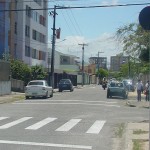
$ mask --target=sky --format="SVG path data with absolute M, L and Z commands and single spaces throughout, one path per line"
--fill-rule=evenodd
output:
M 110 60 L 110 56 L 114 56 L 122 52 L 122 45 L 116 40 L 115 35 L 116 31 L 120 28 L 131 23 L 138 23 L 139 12 L 147 5 L 142 5 L 140 6 L 106 7 L 95 8 L 91 8 L 65 9 L 60 10 L 56 9 L 57 14 L 56 17 L 56 29 L 61 28 L 60 39 L 56 39 L 56 46 L 55 50 L 63 53 L 68 54 L 74 55 L 82 59 L 82 46 L 78 44 L 88 44 L 84 48 L 84 57 L 86 63 L 89 57 L 97 57 L 100 51 L 100 57 L 107 57 L 109 64 Z M 53 9 L 54 5 L 59 6 L 77 7 L 80 6 L 94 6 L 113 5 L 136 4 L 145 3 L 149 3 L 149 0 L 131 0 L 116 0 L 53 0 L 49 2 L 49 7 Z M 49 15 L 48 27 L 49 25 L 49 43 L 51 43 L 52 32 L 53 22 L 53 17 Z M 51 44 L 49 46 L 51 49 Z

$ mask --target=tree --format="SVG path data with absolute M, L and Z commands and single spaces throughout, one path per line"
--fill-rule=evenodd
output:
M 24 82 L 25 84 L 30 80 L 31 76 L 31 70 L 28 66 L 28 65 L 23 63 L 23 62 L 19 60 L 12 59 L 10 60 L 11 64 L 11 74 L 12 78 L 19 80 L 25 81 Z
M 108 71 L 102 68 L 101 68 L 97 71 L 96 75 L 97 73 L 97 77 L 99 75 L 101 79 L 108 76 Z
M 32 73 L 31 79 L 33 80 L 35 80 L 38 79 L 36 80 L 45 79 L 47 75 L 47 72 L 43 70 L 45 69 L 40 65 L 35 65 L 37 66 L 32 66 L 31 69 L 31 75 Z
M 149 32 L 144 30 L 143 29 L 139 24 L 135 23 L 131 23 L 131 24 L 123 26 L 124 27 L 119 28 L 116 32 L 117 39 L 123 44 L 123 51 L 130 55 L 135 57 L 139 57 L 142 51 L 146 49 L 148 50 L 149 48 Z M 140 59 L 148 62 L 149 60 L 144 58 L 143 56 L 145 55 L 141 55 Z M 148 51 L 145 51 L 147 55 L 148 55 Z

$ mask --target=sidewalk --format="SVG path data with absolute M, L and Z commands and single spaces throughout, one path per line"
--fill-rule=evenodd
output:
M 149 122 L 148 120 L 140 123 L 128 123 L 125 130 L 125 150 L 149 150 Z M 131 107 L 135 107 L 140 109 L 149 109 L 149 101 L 145 101 L 145 96 L 146 95 L 142 94 L 142 100 L 138 102 L 137 99 L 137 95 L 136 91 L 134 92 L 129 92 L 129 96 L 127 102 L 126 101 L 127 106 Z
M 134 92 L 129 92 L 128 99 L 126 104 L 131 107 L 145 108 L 147 108 L 148 110 L 149 106 L 149 101 L 145 101 L 145 95 L 144 94 L 140 95 L 142 96 L 141 101 L 137 101 L 137 95 L 136 91 Z

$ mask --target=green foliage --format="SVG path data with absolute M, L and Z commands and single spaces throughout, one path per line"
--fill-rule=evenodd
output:
M 108 71 L 102 68 L 101 68 L 97 71 L 96 75 L 98 76 L 98 74 L 101 79 L 108 76 Z
M 147 62 L 149 62 L 149 49 L 142 49 L 140 54 L 139 57 L 142 61 Z
M 47 74 L 43 67 L 38 65 L 30 67 L 26 64 L 19 60 L 16 60 L 12 59 L 11 61 L 10 59 L 11 65 L 11 74 L 12 78 L 19 80 L 20 80 L 24 81 L 25 85 L 31 80 L 41 79 L 45 79 L 47 76 Z
M 36 66 L 32 66 L 31 69 L 31 75 L 32 73 L 31 79 L 34 80 L 39 79 L 37 80 L 44 79 L 45 79 L 47 75 L 47 74 L 44 70 L 44 68 L 40 65 L 41 66 L 37 65 Z
M 25 82 L 26 83 L 30 80 L 31 74 L 31 69 L 27 66 L 29 65 L 24 64 L 22 61 L 18 60 L 16 60 L 12 59 L 11 62 L 11 72 L 12 78 L 19 80 L 21 80 Z
M 119 41 L 120 42 L 124 45 L 123 47 L 123 51 L 127 53 L 126 54 L 136 57 L 139 57 L 140 53 L 141 54 L 140 58 L 143 62 L 143 60 L 148 62 L 149 61 L 146 56 L 148 56 L 148 51 L 146 51 L 146 55 L 145 56 L 145 51 L 143 56 L 143 50 L 148 50 L 149 48 L 149 38 L 150 36 L 148 31 L 143 30 L 141 26 L 139 24 L 133 23 L 132 24 L 126 25 L 118 29 L 116 33 L 117 38 Z

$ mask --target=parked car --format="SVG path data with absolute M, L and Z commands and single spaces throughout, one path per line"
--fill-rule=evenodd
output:
M 25 89 L 25 95 L 26 99 L 27 99 L 31 97 L 31 98 L 38 97 L 48 98 L 49 97 L 53 97 L 53 91 L 52 87 L 48 86 L 48 85 L 47 81 L 43 80 L 33 80 L 31 81 L 27 84 L 27 85 Z
M 73 85 L 70 79 L 61 79 L 59 82 L 58 86 L 59 92 L 62 92 L 64 90 L 70 90 L 71 93 L 74 89 Z
M 136 87 L 131 79 L 125 79 L 121 82 L 123 82 L 128 90 L 129 91 L 130 91 L 134 92 Z
M 128 95 L 128 91 L 123 82 L 111 82 L 108 87 L 107 90 L 107 98 L 111 98 L 113 96 L 122 97 L 123 99 L 127 99 Z

